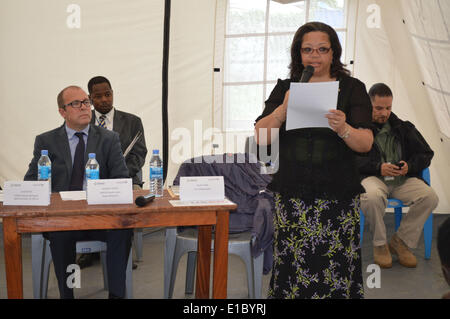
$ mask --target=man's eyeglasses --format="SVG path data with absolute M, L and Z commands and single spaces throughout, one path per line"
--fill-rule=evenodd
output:
M 69 106 L 73 107 L 74 108 L 81 108 L 82 104 L 83 105 L 87 107 L 90 107 L 91 105 L 91 101 L 88 99 L 86 99 L 82 101 L 78 100 L 75 100 L 69 103 L 64 105 L 64 107 Z
M 317 49 L 315 49 L 308 47 L 304 47 L 306 48 L 301 48 L 301 53 L 308 55 L 310 55 L 315 51 L 320 54 L 323 55 L 327 54 L 330 50 L 332 48 L 321 47 Z

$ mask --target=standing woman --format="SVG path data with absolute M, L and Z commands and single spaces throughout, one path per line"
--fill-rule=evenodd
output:
M 272 298 L 360 298 L 364 297 L 361 264 L 361 253 L 359 243 L 359 195 L 364 192 L 355 163 L 355 152 L 369 152 L 373 142 L 371 120 L 372 106 L 364 84 L 350 75 L 340 60 L 342 50 L 336 31 L 325 23 L 311 22 L 299 28 L 294 37 L 291 49 L 290 79 L 279 80 L 265 104 L 264 112 L 256 119 L 255 134 L 258 145 L 271 145 L 271 129 L 279 130 L 279 167 L 269 187 L 275 194 L 275 215 L 274 262 L 268 296 Z M 315 71 L 309 82 L 339 81 L 339 91 L 337 105 L 330 105 L 330 113 L 326 115 L 330 128 L 306 128 L 286 131 L 285 125 L 290 83 L 299 81 L 304 68 L 309 65 L 313 66 Z M 268 134 L 261 134 L 265 129 Z

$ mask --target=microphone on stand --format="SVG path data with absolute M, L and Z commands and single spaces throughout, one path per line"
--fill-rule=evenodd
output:
M 137 197 L 135 201 L 135 204 L 138 206 L 142 207 L 153 201 L 155 197 L 155 195 L 151 194 L 147 194 L 149 195 L 141 196 Z
M 300 82 L 304 83 L 309 82 L 310 79 L 314 73 L 315 70 L 313 66 L 309 65 L 307 65 L 303 71 L 302 74 L 300 81 Z

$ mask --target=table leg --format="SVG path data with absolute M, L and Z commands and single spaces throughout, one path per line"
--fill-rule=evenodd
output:
M 196 291 L 195 295 L 197 299 L 205 299 L 209 298 L 210 274 L 211 247 L 211 226 L 198 226 L 198 238 L 197 261 Z
M 23 299 L 23 286 L 22 263 L 22 250 L 21 235 L 17 231 L 16 219 L 8 217 L 3 219 L 4 250 L 5 256 L 5 262 L 7 285 L 8 298 L 13 299 Z
M 229 222 L 229 211 L 222 211 L 218 212 L 216 230 L 215 234 L 214 249 L 213 291 L 213 299 L 227 299 L 227 282 L 228 260 L 228 244 Z

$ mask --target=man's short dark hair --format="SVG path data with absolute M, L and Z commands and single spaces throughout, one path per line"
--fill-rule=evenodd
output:
M 368 94 L 372 100 L 376 97 L 374 96 L 385 97 L 392 97 L 393 95 L 391 90 L 386 84 L 382 83 L 375 83 L 370 89 Z
M 437 241 L 437 247 L 438 251 L 441 261 L 442 264 L 448 267 L 450 267 L 450 218 L 447 218 L 439 228 L 438 232 Z
M 96 76 L 89 80 L 88 85 L 87 84 L 88 88 L 89 94 L 91 94 L 94 85 L 104 83 L 108 83 L 108 84 L 111 90 L 112 88 L 112 87 L 108 79 L 102 76 Z

